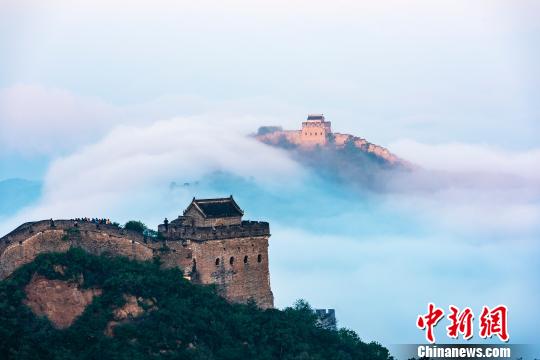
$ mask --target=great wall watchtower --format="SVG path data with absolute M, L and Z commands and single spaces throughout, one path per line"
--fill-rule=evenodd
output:
M 73 247 L 78 247 L 94 254 L 110 253 L 140 260 L 148 260 L 158 256 L 165 267 L 178 267 L 182 269 L 185 277 L 198 284 L 216 284 L 219 293 L 230 301 L 244 303 L 252 299 L 262 308 L 273 308 L 273 296 L 270 286 L 268 255 L 269 224 L 265 222 L 249 221 L 242 220 L 243 212 L 231 196 L 227 198 L 209 199 L 193 199 L 182 215 L 170 223 L 166 221 L 157 228 L 160 235 L 156 238 L 120 228 L 114 225 L 75 220 L 47 220 L 25 223 L 0 239 L 0 279 L 7 277 L 20 266 L 34 260 L 37 255 L 48 252 L 64 252 Z
M 242 221 L 243 212 L 231 196 L 227 198 L 209 199 L 194 199 L 181 216 L 167 224 L 161 224 L 158 228 L 159 233 L 168 240 L 168 244 L 173 244 L 177 251 L 186 255 L 181 260 L 186 278 L 190 278 L 193 282 L 203 284 L 217 284 L 219 292 L 226 298 L 235 302 L 245 302 L 252 297 L 260 307 L 267 308 L 273 307 L 273 296 L 270 286 L 268 255 L 269 224 L 265 222 Z
M 309 114 L 306 121 L 302 122 L 302 127 L 300 133 L 300 143 L 304 144 L 304 146 L 314 146 L 318 145 L 323 146 L 327 144 L 328 140 L 328 136 L 332 134 L 331 127 L 331 122 L 326 121 L 323 114 Z

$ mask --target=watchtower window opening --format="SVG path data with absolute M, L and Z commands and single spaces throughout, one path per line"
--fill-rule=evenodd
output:
M 233 265 L 234 263 L 234 257 L 231 257 L 229 263 L 230 261 L 230 265 Z
M 215 264 L 217 267 L 220 263 L 220 258 L 216 258 L 215 263 Z
M 262 256 L 263 255 L 259 254 L 258 253 L 257 260 L 259 263 L 262 262 Z
M 244 264 L 247 264 L 248 262 L 248 256 L 246 256 L 248 255 L 244 256 Z

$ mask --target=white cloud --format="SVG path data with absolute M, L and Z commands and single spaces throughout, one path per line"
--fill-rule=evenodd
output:
M 537 5 L 532 2 L 508 5 L 505 1 L 408 1 L 342 1 L 336 2 L 314 1 L 175 1 L 137 2 L 126 5 L 126 1 L 47 1 L 24 0 L 5 5 L 0 12 L 0 23 L 7 37 L 2 67 L 7 72 L 3 84 L 26 80 L 66 87 L 79 93 L 92 94 L 123 103 L 138 103 L 169 93 L 198 94 L 215 102 L 227 99 L 241 99 L 254 95 L 302 106 L 302 113 L 324 111 L 340 131 L 350 131 L 385 144 L 400 136 L 440 141 L 453 139 L 509 144 L 519 141 L 533 143 L 538 109 L 534 103 L 537 82 L 535 43 L 535 31 L 529 31 Z
M 411 140 L 399 140 L 390 145 L 392 151 L 404 158 L 430 170 L 435 170 L 459 173 L 465 172 L 479 174 L 483 173 L 494 174 L 503 174 L 521 177 L 531 180 L 540 180 L 540 149 L 535 149 L 514 152 L 497 149 L 491 146 L 485 145 L 458 143 L 427 144 Z
M 399 191 L 387 200 L 395 207 L 405 213 L 412 210 L 424 218 L 424 223 L 436 224 L 453 233 L 470 237 L 474 235 L 488 236 L 493 239 L 529 234 L 540 228 L 538 221 L 540 217 L 540 148 L 521 151 L 510 151 L 498 149 L 485 145 L 457 143 L 428 144 L 410 140 L 401 140 L 392 144 L 390 149 L 400 156 L 420 166 L 419 170 L 391 180 L 392 186 Z
M 0 90 L 0 151 L 5 152 L 10 151 L 33 155 L 57 154 L 67 151 L 71 151 L 83 143 L 97 139 L 101 136 L 117 121 L 122 119 L 121 110 L 98 99 L 88 98 L 77 96 L 63 89 L 42 87 L 44 86 L 20 84 Z
M 72 154 L 54 161 L 45 177 L 43 198 L 39 204 L 7 222 L 2 224 L 6 232 L 19 223 L 45 218 L 70 218 L 80 216 L 101 216 L 126 221 L 130 216 L 156 221 L 168 211 L 179 211 L 189 199 L 169 199 L 168 185 L 174 180 L 180 183 L 203 179 L 205 175 L 218 171 L 225 171 L 247 179 L 251 179 L 261 186 L 270 187 L 288 178 L 288 186 L 295 186 L 303 171 L 284 152 L 264 145 L 245 135 L 251 132 L 252 120 L 248 117 L 236 119 L 199 116 L 160 121 L 144 126 L 118 126 L 98 142 L 84 147 Z
M 299 114 L 295 124 L 300 122 L 304 116 L 302 112 L 287 104 L 260 97 L 248 97 L 241 99 L 211 102 L 200 96 L 176 94 L 162 95 L 149 101 L 121 106 L 111 104 L 99 98 L 77 95 L 65 89 L 51 87 L 35 84 L 19 84 L 0 89 L 0 155 L 12 153 L 28 156 L 53 157 L 72 153 L 81 147 L 98 141 L 117 126 L 148 125 L 158 119 L 206 114 L 208 118 L 224 118 L 224 123 L 235 117 L 242 117 L 246 121 L 252 120 L 251 126 L 244 128 L 246 134 L 256 131 L 258 126 L 266 124 L 280 124 L 291 120 L 290 113 Z M 250 118 L 247 114 L 255 114 L 257 118 Z M 214 126 L 221 126 L 218 120 Z

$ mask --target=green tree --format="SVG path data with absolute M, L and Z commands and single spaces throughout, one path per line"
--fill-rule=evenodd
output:
M 281 310 L 274 309 L 260 310 L 253 301 L 246 304 L 231 304 L 218 295 L 215 287 L 195 285 L 184 279 L 180 269 L 161 269 L 158 261 L 137 262 L 123 257 L 89 255 L 81 249 L 72 249 L 65 253 L 40 254 L 34 261 L 19 268 L 8 278 L 0 282 L 0 358 L 8 360 L 53 359 L 57 360 L 72 359 L 191 359 L 233 360 L 240 359 L 265 360 L 279 359 L 342 360 L 391 360 L 388 350 L 377 343 L 363 343 L 353 330 L 341 329 L 337 331 L 326 330 L 316 325 L 316 318 L 310 305 L 301 299 L 291 307 Z M 25 288 L 35 274 L 51 279 L 77 282 L 82 288 L 98 288 L 102 291 L 68 329 L 58 330 L 44 317 L 36 317 L 24 303 L 26 297 Z M 114 336 L 107 336 L 105 330 L 114 317 L 114 311 L 126 303 L 126 294 L 133 295 L 145 311 L 142 315 L 116 325 L 113 330 Z M 64 269 L 58 273 L 58 264 Z
M 132 221 L 128 221 L 124 226 L 124 228 L 128 230 L 132 230 L 139 233 L 143 234 L 143 233 L 147 228 L 147 226 L 143 223 L 140 221 L 130 220 Z

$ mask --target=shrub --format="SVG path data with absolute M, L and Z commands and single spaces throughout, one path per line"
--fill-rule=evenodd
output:
M 128 221 L 124 226 L 125 229 L 127 230 L 131 230 L 137 232 L 141 234 L 147 229 L 146 225 L 140 221 L 130 220 L 132 221 Z

